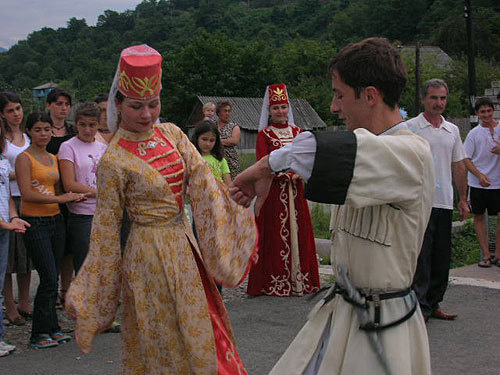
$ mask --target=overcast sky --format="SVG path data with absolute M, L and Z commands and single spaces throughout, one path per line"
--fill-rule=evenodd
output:
M 142 0 L 25 0 L 0 0 L 0 47 L 8 48 L 20 40 L 26 39 L 29 34 L 44 27 L 57 28 L 66 26 L 68 20 L 73 17 L 80 19 L 85 18 L 89 26 L 95 24 L 99 15 L 103 14 L 105 10 L 109 9 L 121 12 L 127 9 L 134 9 Z

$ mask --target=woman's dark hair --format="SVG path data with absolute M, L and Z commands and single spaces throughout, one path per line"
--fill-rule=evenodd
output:
M 213 148 L 211 153 L 217 160 L 221 161 L 223 158 L 223 150 L 219 131 L 217 127 L 213 122 L 207 121 L 203 121 L 195 127 L 195 131 L 191 137 L 191 141 L 195 146 L 197 150 L 201 153 L 201 151 L 198 144 L 198 140 L 201 135 L 205 133 L 210 132 L 216 136 L 216 140 Z
M 230 102 L 228 101 L 221 101 L 217 103 L 216 108 L 216 114 L 219 115 L 220 111 L 224 108 L 228 106 L 232 109 L 232 106 Z
M 119 91 L 117 91 L 115 96 L 116 100 L 120 103 L 122 103 L 125 98 L 126 98 L 125 95 L 124 95 Z
M 52 127 L 52 120 L 49 114 L 44 112 L 34 112 L 29 115 L 28 116 L 26 122 L 26 129 L 31 130 L 36 122 L 42 122 L 49 123 Z
M 3 154 L 4 152 L 6 141 L 5 143 L 6 137 L 6 131 L 4 126 L 3 121 L 0 121 L 0 154 Z
M 66 91 L 60 88 L 53 88 L 49 93 L 46 100 L 47 104 L 50 104 L 57 101 L 58 98 L 62 96 L 66 98 L 71 106 L 72 104 L 72 98 L 70 94 Z
M 3 112 L 8 103 L 19 103 L 22 107 L 22 102 L 19 96 L 12 92 L 6 91 L 0 93 L 0 112 L 4 113 Z M 11 129 L 7 121 L 2 121 L 4 124 L 4 129 L 6 133 L 10 133 Z

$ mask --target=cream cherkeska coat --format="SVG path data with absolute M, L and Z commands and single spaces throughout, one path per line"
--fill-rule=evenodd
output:
M 369 294 L 376 292 L 382 293 L 405 289 L 411 286 L 424 234 L 432 207 L 434 186 L 433 160 L 428 143 L 405 128 L 390 135 L 376 136 L 364 129 L 356 129 L 355 133 L 357 145 L 353 174 L 344 206 L 333 206 L 331 219 L 332 239 L 331 258 L 335 274 L 335 265 L 342 264 L 348 269 L 350 281 L 358 288 Z M 359 330 L 359 322 L 353 306 L 338 296 L 321 308 L 304 326 L 272 371 L 271 375 L 284 375 L 303 374 L 314 355 L 323 334 L 329 328 L 327 347 L 320 367 L 317 372 L 309 372 L 320 375 L 353 374 L 383 375 L 384 371 L 377 358 L 364 331 Z M 421 375 L 430 374 L 430 357 L 426 328 L 419 306 L 417 311 L 409 320 L 397 326 L 380 332 L 379 336 L 393 375 Z M 382 301 L 381 325 L 403 317 L 410 309 L 410 295 L 403 298 Z M 334 170 L 331 178 L 335 178 Z

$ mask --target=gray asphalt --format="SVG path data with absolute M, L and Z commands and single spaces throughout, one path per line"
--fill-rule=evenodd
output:
M 460 318 L 452 322 L 431 319 L 427 326 L 428 328 L 431 351 L 433 374 L 442 375 L 456 375 L 467 374 L 496 375 L 500 373 L 499 361 L 500 355 L 500 325 L 497 319 L 500 311 L 500 290 L 477 287 L 455 285 L 449 287 L 443 307 L 446 311 L 458 313 Z M 318 298 L 311 300 L 306 297 L 298 298 L 285 298 L 258 297 L 228 302 L 227 307 L 230 314 L 240 354 L 249 374 L 256 375 L 266 375 L 304 323 L 308 312 Z M 87 356 L 82 355 L 73 341 L 53 349 L 24 352 L 0 359 L 0 374 L 29 374 L 80 375 L 104 374 L 111 375 L 120 373 L 120 340 L 118 334 L 104 334 L 96 339 L 92 353 Z

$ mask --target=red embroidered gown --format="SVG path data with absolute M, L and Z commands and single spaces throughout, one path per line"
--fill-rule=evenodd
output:
M 304 185 L 302 179 L 292 181 L 293 172 L 279 174 L 273 181 L 269 194 L 256 220 L 259 234 L 258 253 L 258 261 L 250 270 L 247 293 L 251 295 L 264 294 L 278 296 L 302 295 L 319 291 L 320 285 L 313 229 L 309 209 L 304 194 Z M 256 148 L 256 159 L 260 159 L 274 150 L 289 144 L 302 130 L 294 125 L 273 123 L 258 133 Z

